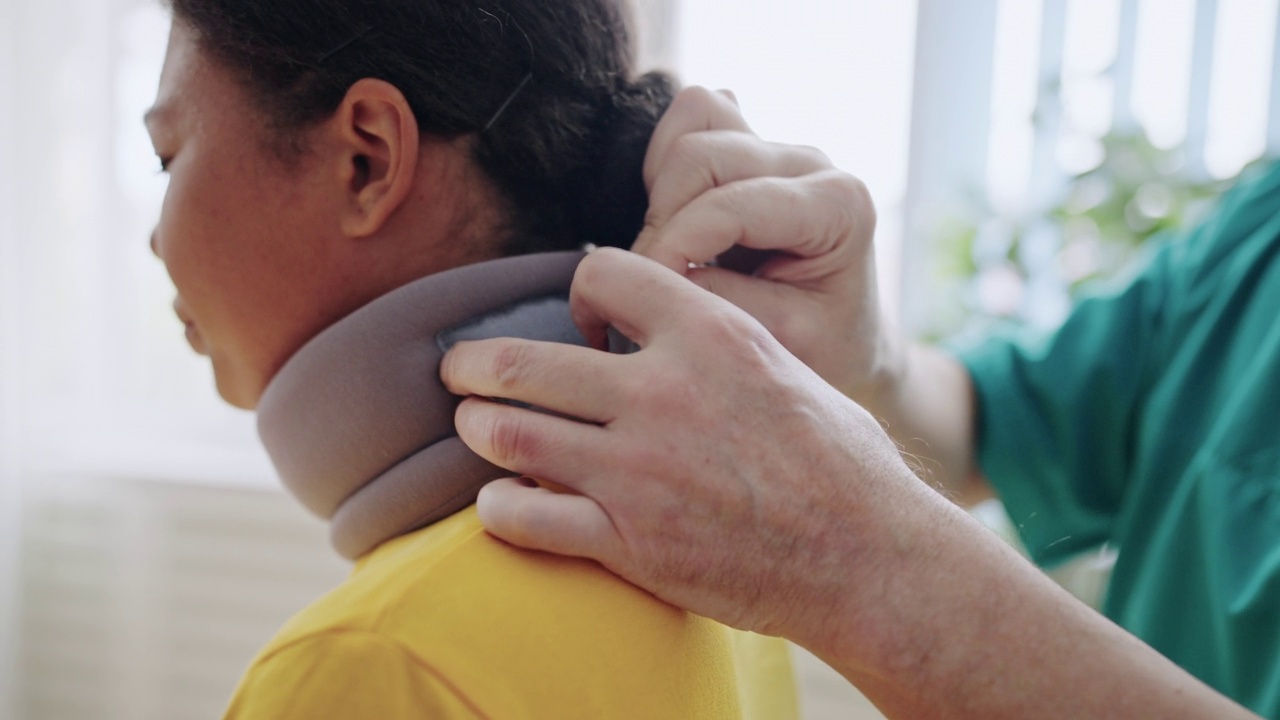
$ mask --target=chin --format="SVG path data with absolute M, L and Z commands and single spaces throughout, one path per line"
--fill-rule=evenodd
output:
M 255 410 L 264 388 L 258 383 L 248 382 L 245 373 L 236 373 L 224 367 L 215 358 L 213 365 L 216 389 L 219 395 L 225 402 L 234 407 L 242 410 L 251 411 Z

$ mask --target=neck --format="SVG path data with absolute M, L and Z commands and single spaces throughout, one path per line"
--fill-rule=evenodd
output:
M 457 437 L 452 422 L 459 399 L 446 391 L 438 378 L 439 359 L 455 342 L 504 336 L 583 344 L 568 311 L 568 292 L 581 252 L 520 256 L 471 265 L 425 277 L 379 298 L 319 334 L 294 354 L 268 385 L 258 409 L 258 431 L 286 488 L 314 513 L 331 521 L 331 540 L 339 553 L 353 560 L 387 540 L 435 522 L 471 504 L 484 484 L 507 473 L 476 456 Z

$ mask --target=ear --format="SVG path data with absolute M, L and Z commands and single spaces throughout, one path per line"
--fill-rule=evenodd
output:
M 378 232 L 408 196 L 414 185 L 419 157 L 420 141 L 417 121 L 403 94 L 394 86 L 382 80 L 366 78 L 351 86 L 333 118 L 341 151 L 339 173 L 346 189 L 346 200 L 342 220 L 343 231 L 350 237 L 366 237 Z

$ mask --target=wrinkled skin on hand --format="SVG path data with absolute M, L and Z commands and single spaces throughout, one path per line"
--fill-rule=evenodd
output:
M 624 357 L 588 349 L 508 339 L 459 344 L 445 359 L 441 374 L 451 391 L 470 396 L 456 414 L 459 434 L 474 450 L 496 464 L 533 477 L 549 478 L 578 494 L 555 493 L 512 479 L 485 488 L 478 502 L 481 518 L 492 533 L 518 545 L 592 559 L 670 602 L 737 627 L 798 638 L 821 635 L 831 616 L 849 615 L 847 588 L 854 569 L 902 562 L 917 542 L 900 510 L 941 500 L 914 477 L 876 421 L 791 355 L 751 316 L 647 259 L 612 249 L 588 255 L 575 279 L 571 301 L 576 321 L 596 347 L 603 347 L 606 327 L 613 326 L 642 346 L 639 352 Z M 488 401 L 496 396 L 556 409 L 581 421 L 541 414 Z
M 643 171 L 651 205 L 634 250 L 674 272 L 663 275 L 650 265 L 603 251 L 585 261 L 573 286 L 578 324 L 598 343 L 608 323 L 645 346 L 638 354 L 619 359 L 521 344 L 460 348 L 447 361 L 442 375 L 459 394 L 517 398 L 592 422 L 597 426 L 559 427 L 566 434 L 540 435 L 536 419 L 473 400 L 459 408 L 458 429 L 468 444 L 497 464 L 535 477 L 551 479 L 589 497 L 557 496 L 515 480 L 499 481 L 481 494 L 480 513 L 490 531 L 517 544 L 592 558 L 673 602 L 739 627 L 777 632 L 789 618 L 839 603 L 814 587 L 848 573 L 835 547 L 852 541 L 853 518 L 836 502 L 857 467 L 900 478 L 912 492 L 922 490 L 903 466 L 892 444 L 868 414 L 823 386 L 822 379 L 847 393 L 865 392 L 887 375 L 899 358 L 880 320 L 872 242 L 876 215 L 865 186 L 814 149 L 766 142 L 753 135 L 731 95 L 691 87 L 680 93 L 654 132 Z M 714 266 L 726 252 L 746 248 L 764 260 L 748 275 Z M 641 329 L 668 325 L 660 337 L 647 337 Z M 591 472 L 602 476 L 590 489 L 582 486 Z M 563 370 L 570 383 L 550 385 Z
M 890 718 L 1253 717 L 1074 599 L 911 473 L 877 421 L 833 386 L 870 407 L 910 406 L 948 426 L 970 422 L 962 401 L 967 375 L 946 363 L 928 365 L 926 377 L 954 375 L 951 390 L 902 391 L 910 356 L 883 327 L 876 298 L 871 238 L 875 215 L 863 185 L 812 150 L 765 143 L 751 134 L 730 97 L 694 88 L 681 94 L 653 137 L 645 169 L 652 207 L 634 255 L 609 249 L 591 254 L 580 267 L 570 296 L 576 321 L 596 348 L 604 348 L 606 326 L 615 327 L 642 347 L 626 357 L 593 349 L 506 339 L 456 345 L 440 368 L 447 387 L 466 398 L 457 411 L 457 430 L 467 444 L 494 463 L 547 482 L 511 478 L 488 485 L 479 497 L 479 513 L 488 531 L 517 545 L 588 558 L 676 605 L 740 628 L 782 635 L 815 652 L 863 690 Z M 708 265 L 734 246 L 773 253 L 748 276 Z M 921 436 L 951 447 L 949 465 L 968 470 L 969 443 L 965 432 L 945 444 L 923 427 Z M 550 416 L 488 400 L 510 398 L 556 411 Z M 901 416 L 897 432 L 918 430 Z
M 458 408 L 456 427 L 469 446 L 494 463 L 566 488 L 562 493 L 510 478 L 490 484 L 479 495 L 479 514 L 489 532 L 520 546 L 591 559 L 669 602 L 740 628 L 788 637 L 815 652 L 863 690 L 891 718 L 1253 717 L 1061 590 L 993 535 L 913 476 L 878 423 L 787 351 L 751 316 L 673 272 L 637 255 L 611 249 L 590 254 L 580 266 L 570 297 L 576 321 L 597 348 L 604 347 L 606 327 L 613 326 L 642 346 L 634 355 L 613 355 L 598 349 L 507 339 L 457 344 L 444 359 L 441 376 L 452 391 L 469 397 Z M 554 416 L 487 400 L 506 397 L 558 411 Z
M 856 397 L 887 381 L 901 360 L 895 336 L 884 331 L 877 291 L 873 246 L 876 212 L 866 188 L 858 179 L 838 169 L 817 149 L 765 142 L 751 132 L 731 96 L 694 87 L 681 92 L 656 129 L 646 157 L 644 176 L 651 198 L 645 226 L 632 250 L 668 267 L 752 314 L 787 348 L 832 385 Z M 734 247 L 768 252 L 767 259 L 749 275 L 706 265 Z

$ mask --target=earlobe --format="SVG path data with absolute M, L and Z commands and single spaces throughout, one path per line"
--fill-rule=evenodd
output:
M 340 170 L 347 200 L 342 222 L 344 233 L 351 237 L 367 237 L 379 231 L 409 195 L 415 182 L 420 141 L 417 121 L 403 94 L 391 84 L 377 79 L 362 79 L 350 87 L 335 117 L 342 147 Z

